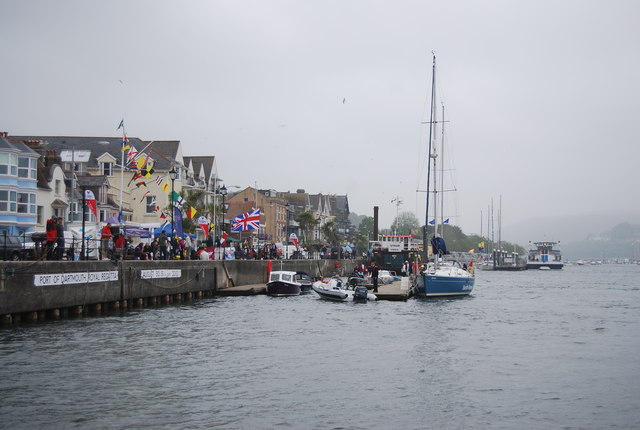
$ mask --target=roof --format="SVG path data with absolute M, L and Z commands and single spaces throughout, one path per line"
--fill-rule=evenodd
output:
M 15 140 L 11 137 L 12 138 L 0 138 L 0 149 L 10 150 L 34 156 L 38 155 L 38 153 L 25 144 L 19 140 Z
M 117 160 L 122 160 L 122 137 L 78 136 L 11 136 L 7 138 L 12 144 L 35 153 L 50 150 L 55 150 L 59 153 L 64 150 L 86 150 L 91 151 L 88 167 L 98 169 L 97 157 L 107 153 Z M 151 158 L 155 161 L 154 170 L 171 170 L 171 163 L 175 161 L 181 141 L 144 141 L 135 137 L 128 137 L 129 144 L 138 151 L 151 154 Z
M 189 165 L 189 162 L 193 163 L 193 168 L 195 174 L 199 173 L 201 167 L 203 168 L 206 176 L 204 179 L 208 180 L 212 175 L 213 166 L 215 161 L 215 156 L 189 156 L 191 157 L 184 156 L 185 165 Z

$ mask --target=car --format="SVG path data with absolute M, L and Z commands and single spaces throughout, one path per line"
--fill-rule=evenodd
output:
M 28 233 L 23 236 L 0 236 L 0 258 L 5 261 L 9 260 L 13 261 L 28 260 L 34 260 L 36 256 L 35 248 L 35 244 L 32 239 L 31 235 Z

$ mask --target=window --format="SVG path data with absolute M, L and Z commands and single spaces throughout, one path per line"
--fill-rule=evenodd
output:
M 17 213 L 23 213 L 36 214 L 36 195 L 33 193 L 17 193 Z
M 37 206 L 37 210 L 36 221 L 38 224 L 42 224 L 43 222 L 43 217 L 44 207 L 42 206 Z
M 146 196 L 146 214 L 151 214 L 156 212 L 157 203 L 156 200 L 156 196 Z
M 101 167 L 102 173 L 100 174 L 107 176 L 113 176 L 113 163 L 109 162 L 103 162 L 105 163 L 101 163 Z
M 9 191 L 4 190 L 0 190 L 0 211 L 4 212 L 8 211 L 9 205 Z
M 17 176 L 17 170 L 18 158 L 16 154 L 0 153 L 0 175 L 10 175 Z
M 109 216 L 108 211 L 104 209 L 100 209 L 99 212 L 100 222 L 105 222 L 106 220 Z
M 11 212 L 16 212 L 17 206 L 16 200 L 17 200 L 17 191 L 0 190 L 0 211 Z M 28 200 L 29 198 L 27 193 L 25 204 L 28 204 Z M 26 206 L 24 211 L 28 210 L 28 206 Z
M 18 160 L 18 170 L 17 170 L 19 178 L 25 178 L 36 179 L 36 159 L 24 157 L 19 157 Z
M 55 194 L 56 196 L 60 196 L 61 180 L 56 179 L 55 182 L 54 188 Z

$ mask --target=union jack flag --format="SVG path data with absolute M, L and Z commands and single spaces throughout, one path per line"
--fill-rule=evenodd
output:
M 243 231 L 251 230 L 255 230 L 260 228 L 260 207 L 251 211 L 237 216 L 233 221 L 233 226 L 232 231 L 236 232 Z

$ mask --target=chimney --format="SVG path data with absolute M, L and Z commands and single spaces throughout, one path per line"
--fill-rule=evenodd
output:
M 374 206 L 374 212 L 373 231 L 373 239 L 374 241 L 378 241 L 378 228 L 379 218 L 378 214 L 379 208 L 378 206 Z

